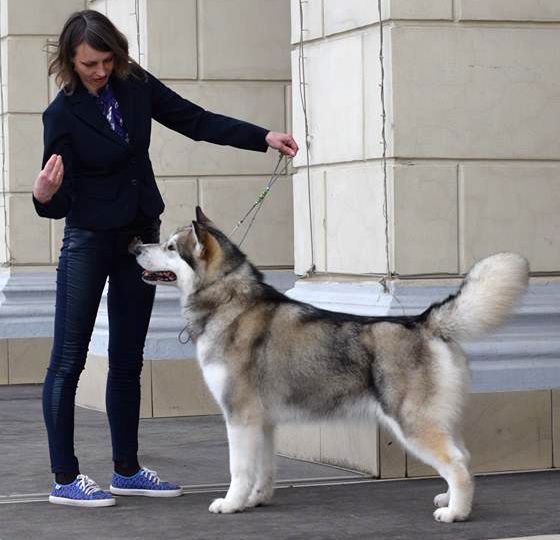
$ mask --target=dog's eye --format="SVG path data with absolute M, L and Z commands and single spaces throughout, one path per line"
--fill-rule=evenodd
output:
M 171 251 L 175 251 L 175 246 L 170 244 L 167 247 L 167 249 Z

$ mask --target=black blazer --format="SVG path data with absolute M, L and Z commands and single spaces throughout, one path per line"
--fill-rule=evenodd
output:
M 103 230 L 129 225 L 141 211 L 147 217 L 157 217 L 164 210 L 164 204 L 156 183 L 148 152 L 152 118 L 169 128 L 194 139 L 251 150 L 266 152 L 268 146 L 265 140 L 267 130 L 249 123 L 209 112 L 181 97 L 148 73 L 146 81 L 131 74 L 125 81 L 112 75 L 110 82 L 119 105 L 130 140 L 128 144 L 114 133 L 98 108 L 94 97 L 80 84 L 74 93 L 68 96 L 60 92 L 43 114 L 44 134 L 43 166 L 53 153 L 61 154 L 64 166 L 64 178 L 61 187 L 48 204 L 41 204 L 33 197 L 35 208 L 39 216 L 57 219 L 65 217 L 68 225 L 86 229 Z

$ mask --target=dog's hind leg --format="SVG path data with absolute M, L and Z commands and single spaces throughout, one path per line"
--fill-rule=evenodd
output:
M 257 459 L 256 480 L 247 504 L 248 507 L 252 507 L 267 504 L 271 499 L 274 491 L 275 471 L 274 432 L 276 426 L 270 425 L 264 425 L 258 441 L 257 454 Z
M 434 518 L 438 521 L 446 522 L 461 521 L 467 519 L 470 513 L 474 489 L 473 481 L 468 468 L 468 453 L 462 449 L 462 444 L 455 441 L 453 437 L 443 430 L 431 429 L 424 430 L 420 436 L 406 437 L 406 445 L 409 450 L 424 462 L 434 467 L 437 471 L 448 483 L 448 492 L 437 496 L 434 501 L 439 508 L 434 512 Z
M 230 513 L 242 511 L 246 506 L 254 485 L 256 476 L 255 465 L 257 454 L 258 440 L 263 427 L 257 423 L 245 423 L 241 424 L 226 422 L 229 448 L 229 455 L 231 482 L 225 498 L 214 499 L 208 510 L 214 513 Z

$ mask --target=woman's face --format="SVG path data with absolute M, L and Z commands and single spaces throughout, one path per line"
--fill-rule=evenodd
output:
M 103 52 L 92 48 L 87 42 L 83 42 L 76 47 L 75 54 L 73 59 L 74 69 L 78 75 L 81 81 L 88 91 L 96 95 L 100 89 L 104 87 L 107 82 L 113 70 L 114 62 L 114 56 L 113 52 Z

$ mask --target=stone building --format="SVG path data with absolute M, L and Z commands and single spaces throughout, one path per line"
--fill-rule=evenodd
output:
M 471 359 L 474 393 L 465 424 L 476 471 L 549 468 L 560 465 L 560 126 L 560 71 L 554 53 L 560 34 L 560 7 L 555 0 L 382 0 L 380 22 L 378 0 L 1 0 L 2 106 L 2 196 L 0 200 L 0 257 L 4 264 L 0 282 L 0 384 L 42 381 L 52 334 L 54 271 L 63 225 L 35 217 L 29 194 L 41 160 L 41 113 L 57 91 L 47 76 L 46 48 L 70 12 L 87 7 L 107 13 L 129 38 L 132 56 L 179 93 L 212 110 L 240 117 L 276 130 L 292 130 L 302 149 L 288 174 L 276 183 L 244 247 L 273 283 L 295 297 L 331 309 L 370 314 L 414 313 L 456 289 L 461 277 L 476 260 L 496 251 L 515 250 L 530 259 L 532 274 L 530 290 L 511 323 L 496 334 L 466 347 Z M 261 155 L 189 141 L 155 124 L 150 155 L 167 205 L 162 234 L 191 219 L 197 202 L 228 232 L 260 193 L 277 160 L 273 152 Z M 145 353 L 142 415 L 208 414 L 217 411 L 201 382 L 192 347 L 177 340 L 181 327 L 175 291 L 161 289 L 158 296 Z M 403 454 L 377 426 L 324 425 L 283 427 L 278 437 L 281 451 L 294 455 L 358 468 L 383 477 L 427 475 L 428 469 Z M 106 313 L 101 307 L 78 397 L 80 404 L 102 409 L 107 345 Z M 304 149 L 307 134 L 310 164 Z

